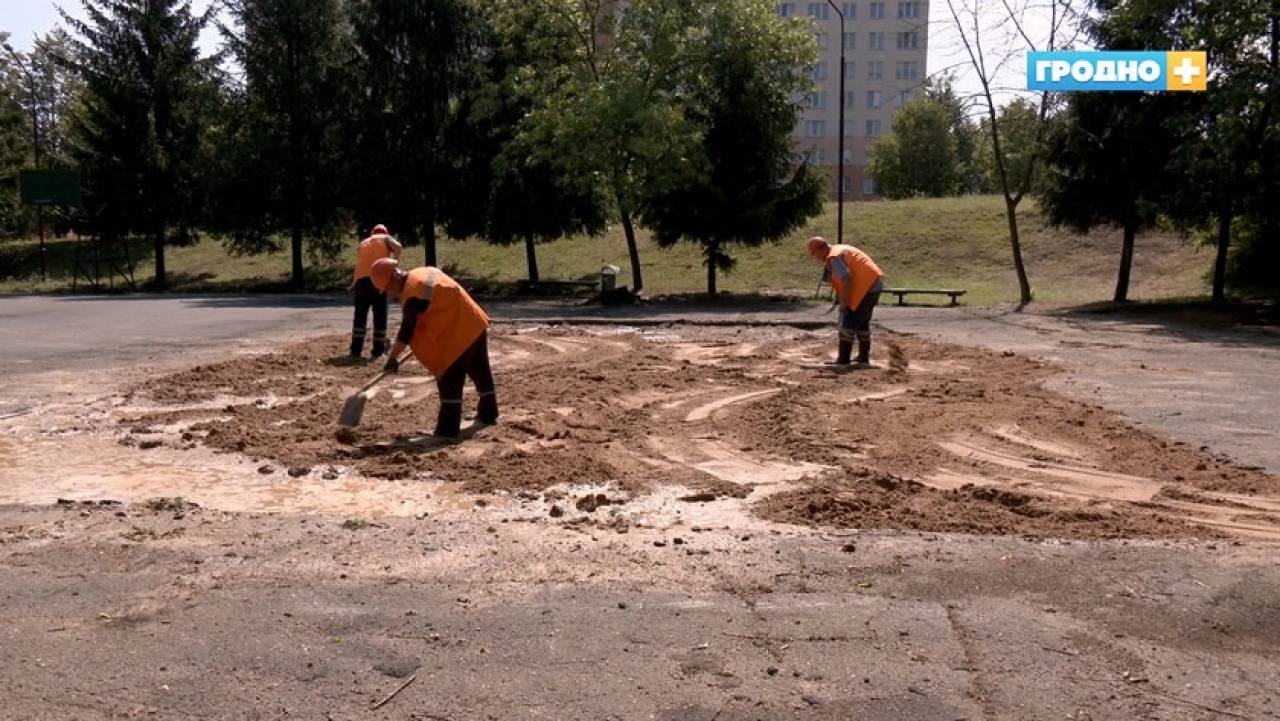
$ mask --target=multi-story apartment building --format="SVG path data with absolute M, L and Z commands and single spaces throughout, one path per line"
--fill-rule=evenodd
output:
M 812 22 L 819 49 L 819 62 L 810 70 L 816 89 L 803 103 L 805 107 L 795 133 L 797 148 L 815 164 L 829 169 L 834 180 L 838 164 L 840 132 L 845 136 L 844 178 L 839 186 L 848 200 L 875 196 L 874 182 L 866 172 L 869 149 L 878 136 L 888 132 L 894 115 L 907 101 L 922 94 L 926 75 L 928 0 L 847 0 L 836 3 L 844 14 L 845 28 L 842 36 L 839 16 L 826 0 L 779 2 L 778 13 L 787 18 L 807 18 Z M 844 96 L 840 96 L 840 54 L 843 46 L 846 58 Z M 844 127 L 839 127 L 840 104 L 844 104 Z M 831 191 L 835 198 L 837 185 L 833 179 Z
M 804 109 L 794 133 L 796 150 L 807 155 L 811 163 L 829 169 L 832 179 L 830 195 L 853 200 L 876 196 L 874 183 L 866 171 L 870 147 L 879 136 L 888 132 L 894 115 L 907 101 L 922 94 L 926 76 L 928 0 L 843 0 L 836 3 L 845 16 L 843 36 L 839 16 L 827 0 L 799 0 L 777 3 L 778 14 L 786 18 L 801 18 L 811 23 L 819 49 L 818 63 L 809 70 L 815 84 L 814 91 L 801 101 Z M 841 131 L 845 137 L 844 178 L 838 187 L 836 182 Z M 627 0 L 605 0 L 604 9 L 613 12 L 625 10 Z M 844 96 L 840 96 L 840 59 L 843 46 L 846 59 Z M 844 127 L 839 120 L 841 103 L 845 112 Z

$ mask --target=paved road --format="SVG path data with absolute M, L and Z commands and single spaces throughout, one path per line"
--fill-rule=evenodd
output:
M 1280 583 L 1272 546 L 1223 542 L 1075 542 L 891 532 L 813 532 L 751 520 L 706 522 L 692 504 L 683 523 L 668 528 L 632 527 L 625 533 L 594 525 L 605 512 L 569 526 L 523 515 L 515 498 L 495 498 L 489 504 L 344 529 L 342 518 L 111 506 L 0 507 L 0 718 L 53 719 L 570 719 L 660 721 L 824 719 L 888 721 L 1280 718 Z M 1266 330 L 1219 331 L 1173 324 L 976 311 L 885 308 L 879 319 L 891 329 L 1057 358 L 1068 370 L 1055 384 L 1277 471 L 1278 343 Z M 0 413 L 54 392 L 83 397 L 87 389 L 66 390 L 68 378 L 144 372 L 151 366 L 273 346 L 287 336 L 347 329 L 345 300 L 331 297 L 86 298 L 0 298 Z M 563 317 L 827 322 L 820 309 L 788 305 L 717 308 L 584 309 L 543 303 L 489 306 L 499 320 Z M 416 671 L 416 681 L 380 710 L 369 710 Z
M 815 534 L 799 529 L 608 529 L 504 518 L 511 510 L 497 507 L 419 521 L 405 517 L 351 531 L 334 518 L 194 512 L 176 520 L 172 511 L 0 507 L 0 679 L 1 717 L 34 721 L 142 719 L 479 721 L 529 719 L 604 721 L 1026 721 L 1280 719 L 1280 632 L 1275 605 L 1280 583 L 1269 548 L 1208 543 L 1070 543 L 890 532 Z M 417 680 L 377 712 L 369 709 L 417 672 Z
M 887 308 L 878 311 L 878 322 L 890 329 L 955 342 L 1039 355 L 1062 364 L 1069 372 L 1053 382 L 1059 389 L 1124 413 L 1182 440 L 1208 446 L 1240 462 L 1280 472 L 1280 336 L 1273 329 L 1219 328 L 1161 319 L 1108 316 L 1019 314 L 980 309 Z M 349 309 L 345 296 L 153 296 L 139 295 L 116 298 L 21 296 L 0 299 L 0 416 L 65 388 L 67 375 L 92 370 L 160 365 L 211 352 L 268 349 L 282 337 L 349 329 Z M 833 319 L 814 306 L 788 303 L 706 306 L 672 304 L 625 308 L 600 308 L 545 301 L 528 303 L 495 302 L 488 306 L 496 320 L 541 320 L 570 317 L 597 322 L 617 321 L 786 322 L 821 325 Z

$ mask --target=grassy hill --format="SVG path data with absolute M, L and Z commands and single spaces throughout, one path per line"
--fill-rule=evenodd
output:
M 1011 261 L 1002 199 L 992 196 L 847 204 L 846 239 L 875 256 L 894 286 L 967 288 L 969 305 L 989 305 L 1016 301 L 1017 289 Z M 1120 243 L 1118 231 L 1104 231 L 1082 236 L 1043 226 L 1033 202 L 1026 201 L 1020 214 L 1026 261 L 1038 302 L 1053 305 L 1082 303 L 1109 299 L 1114 287 Z M 720 277 L 720 289 L 733 293 L 788 293 L 812 296 L 819 270 L 803 251 L 803 239 L 816 234 L 835 239 L 836 204 L 828 204 L 825 212 L 787 242 L 756 248 L 734 248 L 738 267 Z M 173 291 L 280 290 L 288 272 L 288 255 L 229 258 L 217 240 L 207 239 L 192 247 L 170 249 L 167 256 Z M 1139 236 L 1130 296 L 1133 300 L 1155 300 L 1204 295 L 1211 254 L 1198 251 L 1180 235 L 1157 233 Z M 614 227 L 602 238 L 574 237 L 538 246 L 543 279 L 594 278 L 603 262 L 623 267 L 622 284 L 631 282 L 622 228 Z M 0 241 L 0 292 L 68 291 L 75 245 L 71 240 L 50 243 L 51 279 L 39 283 L 33 241 Z M 498 247 L 479 242 L 445 240 L 438 248 L 442 262 L 466 277 L 493 285 L 509 284 L 525 276 L 523 247 Z M 658 249 L 642 231 L 641 255 L 648 295 L 701 292 L 705 285 L 705 273 L 697 247 L 690 245 L 668 250 Z M 308 265 L 311 285 L 321 289 L 344 288 L 350 273 L 350 259 L 345 257 L 334 264 Z M 133 246 L 137 280 L 144 283 L 151 278 L 151 257 L 144 241 Z M 409 262 L 421 262 L 421 248 L 405 250 Z

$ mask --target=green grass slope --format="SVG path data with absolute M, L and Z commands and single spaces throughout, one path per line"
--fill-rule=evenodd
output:
M 968 289 L 967 304 L 990 305 L 1016 301 L 1017 295 L 1002 199 L 994 196 L 846 204 L 846 240 L 868 251 L 886 271 L 891 286 Z M 1101 231 L 1082 236 L 1044 226 L 1032 201 L 1024 201 L 1019 217 L 1026 259 L 1037 302 L 1055 306 L 1109 300 L 1114 288 L 1120 244 L 1119 232 Z M 837 221 L 836 204 L 830 203 L 820 217 L 782 243 L 754 248 L 732 248 L 738 266 L 720 276 L 720 290 L 738 294 L 775 293 L 812 296 L 820 270 L 804 253 L 803 241 L 816 233 L 834 241 Z M 216 240 L 208 239 L 192 247 L 170 249 L 167 256 L 173 291 L 283 290 L 288 270 L 288 255 L 229 257 Z M 1206 293 L 1205 274 L 1212 258 L 1175 233 L 1150 233 L 1139 237 L 1130 295 L 1133 300 L 1162 300 L 1200 296 Z M 594 278 L 604 262 L 623 267 L 620 283 L 631 282 L 622 228 L 613 226 L 602 238 L 573 237 L 538 246 L 543 279 Z M 51 279 L 39 283 L 34 241 L 0 241 L 0 292 L 63 291 L 69 289 L 75 243 L 64 240 L 50 242 Z M 522 246 L 499 247 L 476 241 L 444 240 L 438 248 L 442 264 L 473 280 L 491 287 L 511 284 L 525 276 L 525 258 Z M 660 250 L 642 230 L 640 250 L 648 295 L 699 293 L 705 288 L 705 273 L 697 246 L 689 245 Z M 309 285 L 321 289 L 344 288 L 350 272 L 349 256 L 333 264 L 308 264 Z M 133 245 L 137 281 L 145 283 L 151 279 L 151 257 L 145 241 Z M 406 249 L 408 263 L 422 262 L 421 248 Z

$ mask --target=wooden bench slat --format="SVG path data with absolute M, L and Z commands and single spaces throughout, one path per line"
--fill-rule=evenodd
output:
M 962 289 L 920 289 L 898 288 L 887 288 L 882 292 L 897 295 L 897 305 L 905 305 L 905 296 L 914 294 L 923 295 L 932 295 L 936 296 L 943 295 L 950 297 L 950 305 L 954 306 L 958 304 L 958 298 L 968 292 Z

